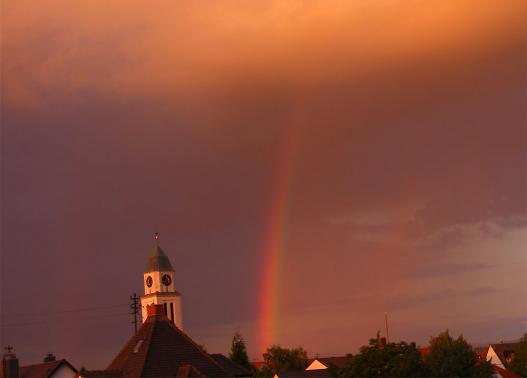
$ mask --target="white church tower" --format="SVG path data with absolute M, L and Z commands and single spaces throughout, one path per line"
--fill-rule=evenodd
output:
M 141 297 L 142 321 L 145 322 L 147 315 L 147 306 L 153 304 L 163 304 L 165 315 L 174 322 L 179 329 L 183 330 L 181 307 L 181 294 L 175 290 L 174 279 L 174 271 L 168 257 L 159 246 L 159 233 L 154 234 L 154 245 L 146 266 L 143 279 L 145 295 Z

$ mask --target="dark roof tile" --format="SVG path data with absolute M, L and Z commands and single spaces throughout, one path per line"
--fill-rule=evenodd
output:
M 62 366 L 66 365 L 72 369 L 75 373 L 77 371 L 67 360 L 63 359 L 53 361 L 19 367 L 19 378 L 33 378 L 48 377 L 51 375 Z
M 130 377 L 176 377 L 179 373 L 183 374 L 188 364 L 193 368 L 189 370 L 190 377 L 198 374 L 209 377 L 226 377 L 235 375 L 224 369 L 208 354 L 188 336 L 174 325 L 165 315 L 150 315 L 137 332 L 127 343 L 110 364 L 106 371 L 120 371 L 123 378 Z
M 247 377 L 252 376 L 250 372 L 242 366 L 236 363 L 227 357 L 222 354 L 211 354 L 210 356 L 226 371 L 237 377 Z

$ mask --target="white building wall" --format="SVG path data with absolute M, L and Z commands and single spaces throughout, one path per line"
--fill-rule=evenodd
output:
M 505 369 L 505 367 L 494 350 L 490 344 L 488 351 L 487 350 L 486 360 L 492 362 L 492 364 L 496 365 L 504 369 Z
M 327 366 L 326 366 L 319 361 L 315 359 L 306 369 L 307 370 L 314 370 L 327 369 Z
M 64 364 L 58 368 L 54 373 L 54 374 L 49 377 L 56 378 L 71 378 L 75 377 L 76 373 L 74 370 L 73 370 L 68 366 Z
M 155 294 L 141 297 L 141 302 L 142 322 L 145 322 L 147 317 L 147 306 L 154 304 L 167 304 L 167 316 L 171 318 L 170 305 L 172 302 L 174 309 L 174 319 L 172 319 L 177 327 L 183 331 L 182 313 L 181 308 L 181 296 L 174 293 L 173 295 L 157 295 Z

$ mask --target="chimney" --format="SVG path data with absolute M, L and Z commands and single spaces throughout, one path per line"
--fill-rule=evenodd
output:
M 164 306 L 161 304 L 153 304 L 147 306 L 147 313 L 148 317 L 153 316 L 158 316 L 165 315 L 164 310 Z
M 51 362 L 56 361 L 56 357 L 52 354 L 54 353 L 49 353 L 44 357 L 43 362 Z
M 8 378 L 19 378 L 19 362 L 16 356 L 12 353 L 13 347 L 9 346 L 4 349 L 6 349 L 6 353 L 4 353 L 2 363 L 3 373 L 3 377 Z

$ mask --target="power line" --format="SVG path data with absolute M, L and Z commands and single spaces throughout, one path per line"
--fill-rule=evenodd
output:
M 58 314 L 67 313 L 81 312 L 94 311 L 98 311 L 107 309 L 118 308 L 128 307 L 128 304 L 120 304 L 118 305 L 101 306 L 95 307 L 89 307 L 73 309 L 61 310 L 57 311 L 41 312 L 36 313 L 34 312 L 3 314 L 3 317 L 17 316 L 41 316 Z
M 58 324 L 62 324 L 74 321 L 90 319 L 98 319 L 103 318 L 120 316 L 124 317 L 126 315 L 130 315 L 127 313 L 123 313 L 119 313 L 107 314 L 103 314 L 94 316 L 84 317 L 79 317 L 64 319 L 59 319 L 34 321 L 18 323 L 10 323 L 4 324 L 6 323 L 0 325 L 2 328 L 9 327 L 23 326 L 32 325 L 39 325 Z

